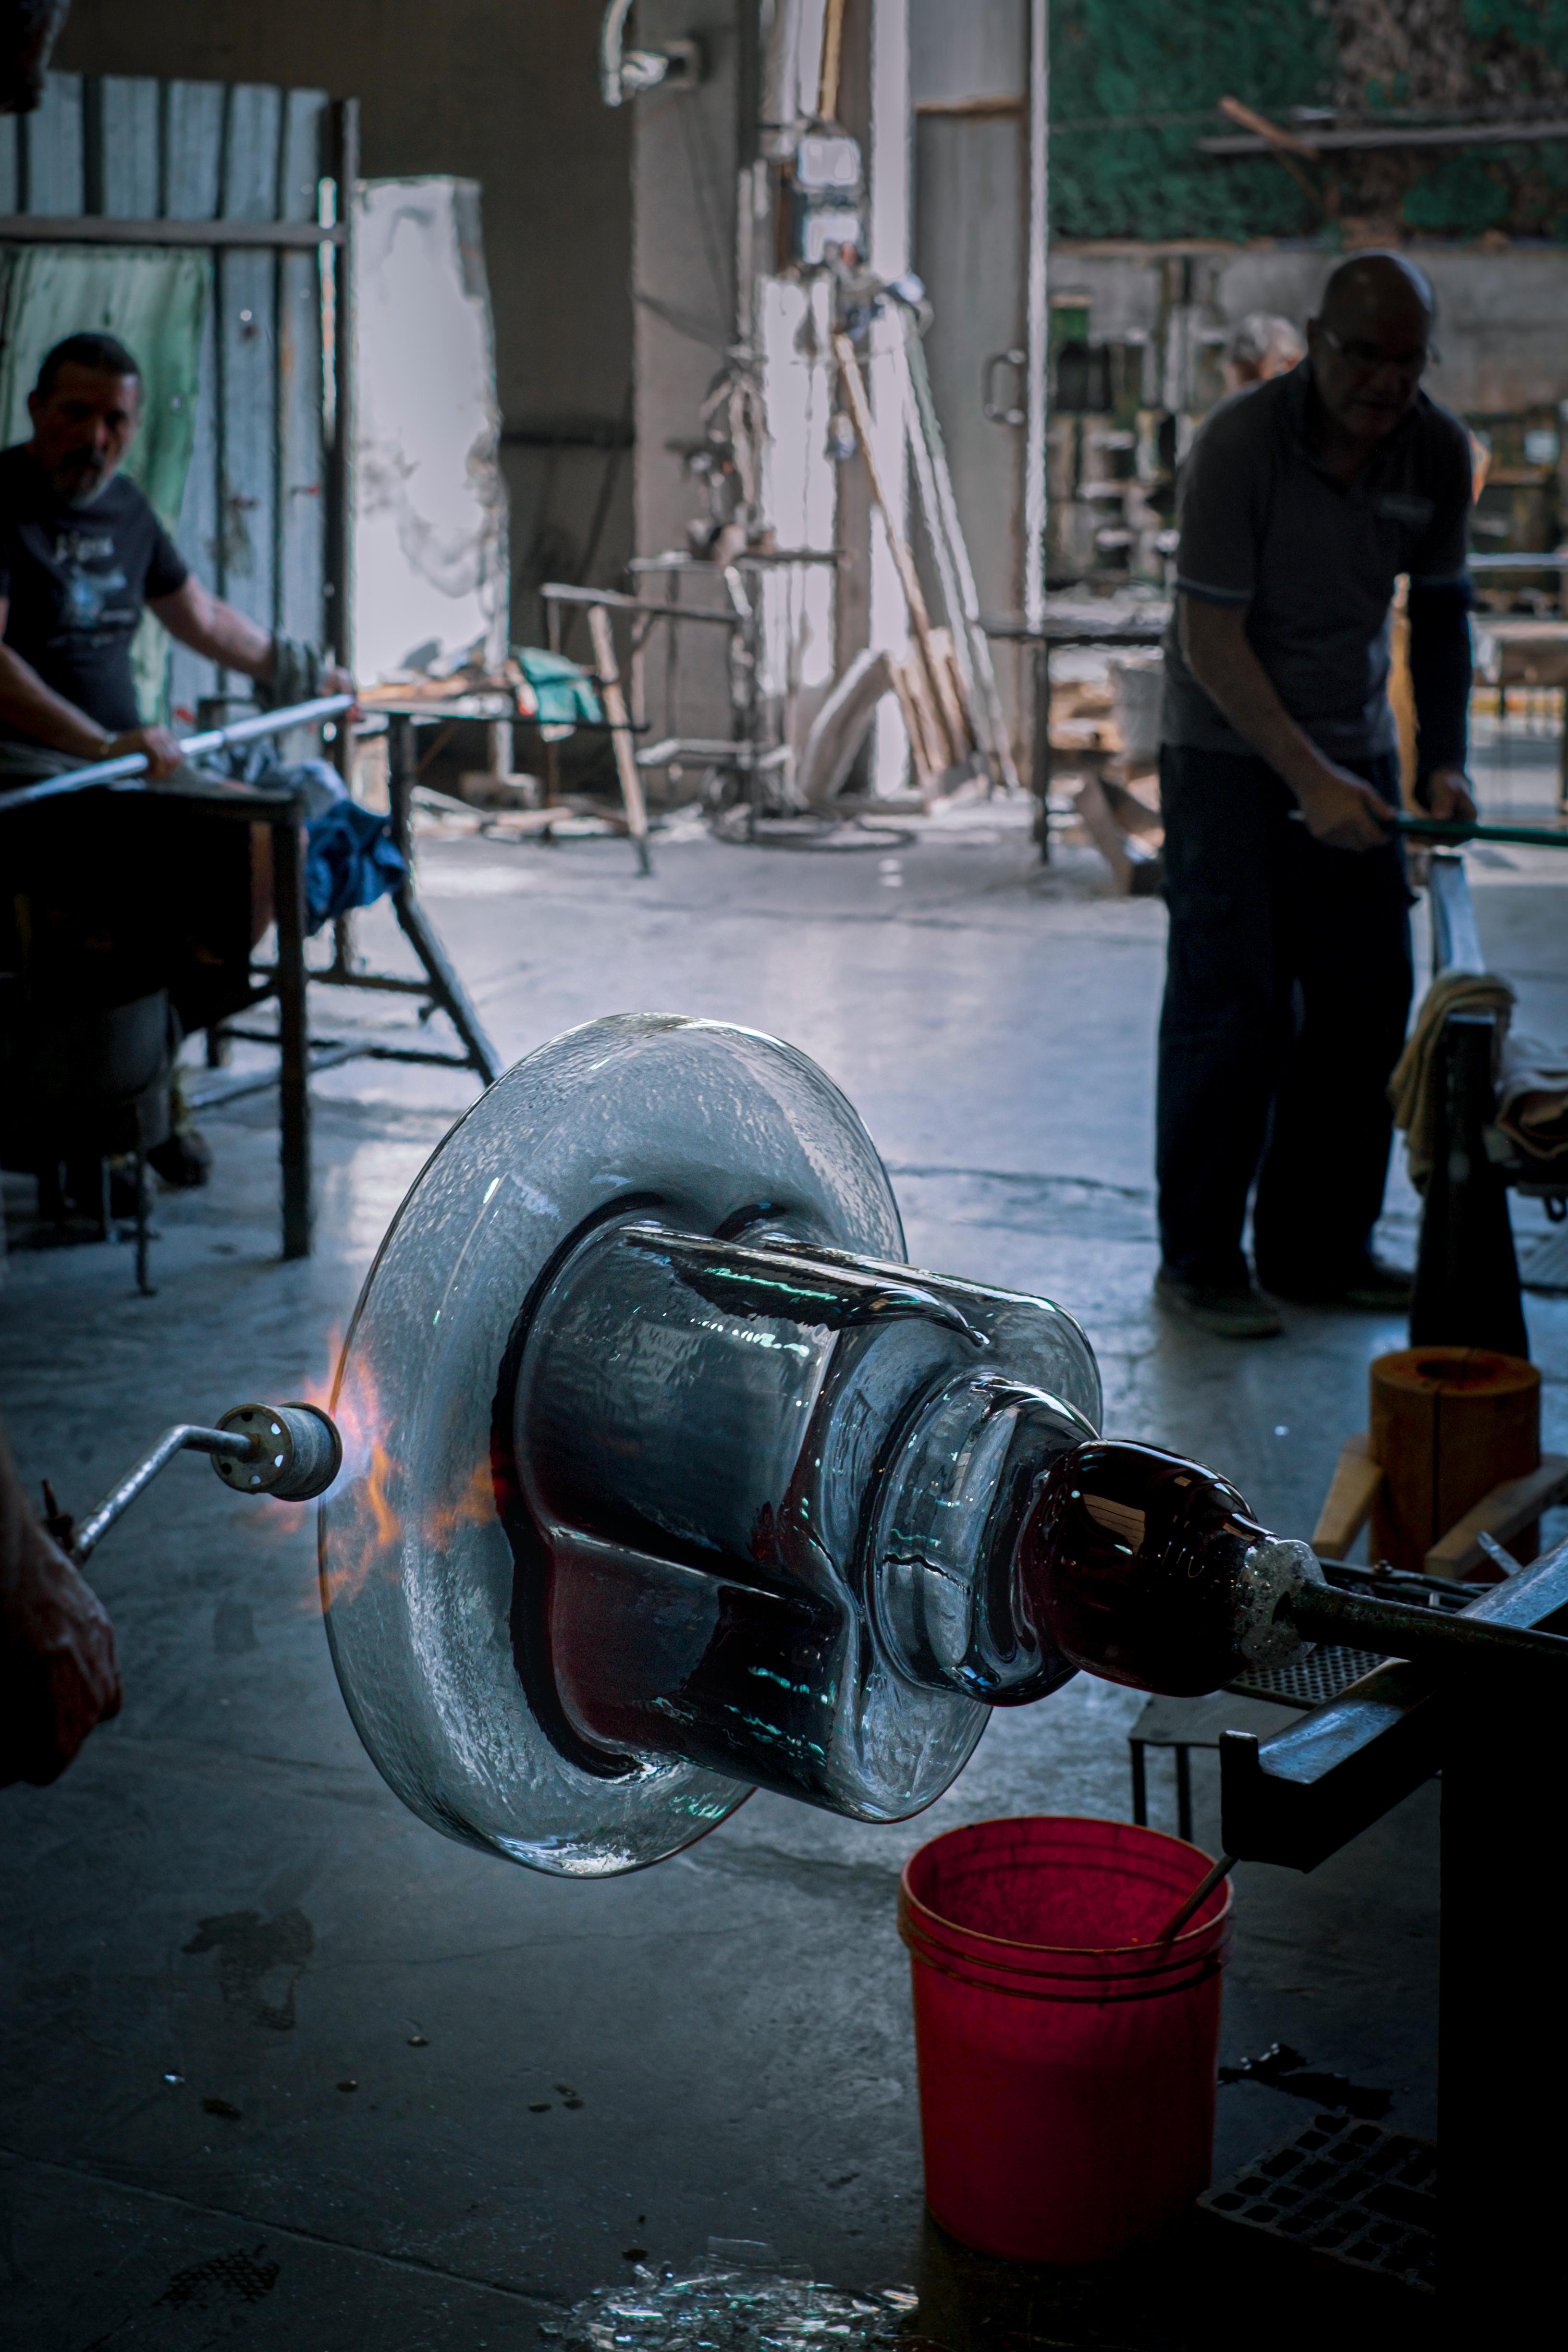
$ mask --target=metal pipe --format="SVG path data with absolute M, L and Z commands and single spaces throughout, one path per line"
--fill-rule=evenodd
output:
M 180 740 L 178 747 L 183 758 L 192 758 L 233 745 L 283 732 L 296 727 L 318 724 L 353 708 L 353 695 L 326 696 L 248 718 Z M 110 784 L 122 787 L 143 775 L 151 763 L 146 753 L 120 755 L 28 784 L 0 796 L 0 814 L 86 789 Z
M 222 1482 L 245 1494 L 268 1494 L 285 1501 L 306 1501 L 325 1493 L 342 1465 L 342 1439 L 329 1416 L 317 1406 L 295 1403 L 280 1406 L 247 1404 L 230 1409 L 218 1427 L 183 1423 L 171 1428 L 99 1504 L 70 1538 L 68 1549 L 78 1564 L 84 1561 L 119 1518 L 176 1454 L 187 1450 L 208 1454 Z
M 1049 305 L 1048 301 L 1049 24 L 1048 0 L 1030 0 L 1029 96 L 1029 184 L 1027 269 L 1024 614 L 1028 628 L 1043 625 L 1047 591 L 1047 459 Z
M 803 0 L 776 0 L 767 29 L 761 102 L 761 126 L 763 131 L 783 135 L 779 142 L 786 152 L 799 121 L 799 49 Z
M 1560 1672 L 1568 1667 L 1568 1637 L 1476 1618 L 1468 1612 L 1450 1612 L 1415 1607 L 1312 1582 L 1283 1602 L 1278 1614 L 1308 1638 L 1363 1646 L 1363 1634 L 1385 1646 L 1387 1654 L 1426 1665 L 1491 1663 L 1508 1669 L 1547 1667 Z
M 1236 1866 L 1236 1857 L 1223 1853 L 1195 1886 L 1153 1940 L 1157 1946 L 1171 1941 L 1187 1924 L 1208 1896 Z M 1178 1755 L 1185 1755 L 1185 1749 L 1178 1748 Z
M 182 1424 L 172 1427 L 116 1486 L 73 1534 L 69 1549 L 76 1562 L 82 1563 L 134 1500 L 176 1454 L 188 1449 L 250 1463 L 260 1458 L 259 1440 L 200 1425 Z
M 1568 826 L 1550 828 L 1490 824 L 1482 820 L 1445 820 L 1424 815 L 1413 815 L 1391 810 L 1379 814 L 1379 820 L 1395 834 L 1401 834 L 1441 846 L 1455 847 L 1472 842 L 1495 842 L 1538 846 L 1568 847 Z M 1304 824 L 1306 819 L 1300 810 L 1289 812 L 1290 822 Z
M 1473 841 L 1504 843 L 1538 846 L 1568 847 L 1568 827 L 1551 828 L 1492 824 L 1482 820 L 1455 821 L 1401 814 L 1389 819 L 1394 832 L 1453 847 Z

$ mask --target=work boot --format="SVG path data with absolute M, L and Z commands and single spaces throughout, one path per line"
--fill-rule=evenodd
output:
M 1156 1303 L 1170 1313 L 1214 1335 L 1233 1339 L 1258 1339 L 1280 1335 L 1283 1328 L 1281 1318 L 1269 1298 L 1247 1276 L 1226 1285 L 1209 1285 L 1187 1281 L 1163 1265 L 1155 1276 L 1154 1294 Z
M 1279 1279 L 1271 1277 L 1270 1289 L 1293 1303 L 1381 1313 L 1407 1312 L 1413 1297 L 1414 1275 L 1385 1263 L 1369 1252 L 1354 1263 L 1343 1276 L 1327 1278 Z
M 214 1159 L 210 1146 L 196 1129 L 184 1126 L 145 1154 L 147 1161 L 164 1183 L 173 1189 L 196 1189 L 208 1183 Z

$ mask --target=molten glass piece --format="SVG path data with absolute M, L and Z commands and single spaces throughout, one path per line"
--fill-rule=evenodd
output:
M 713 1024 L 640 1016 L 593 1024 L 542 1048 L 494 1086 L 432 1159 L 394 1223 L 355 1313 L 333 1401 L 345 1470 L 321 1507 L 321 1567 L 330 1642 L 351 1714 L 383 1775 L 420 1815 L 450 1835 L 545 1871 L 589 1876 L 641 1866 L 679 1850 L 762 1785 L 866 1822 L 903 1819 L 939 1797 L 971 1755 L 993 1707 L 1046 1697 L 1081 1668 L 1140 1688 L 1206 1692 L 1359 1612 L 1434 1620 L 1329 1591 L 1308 1547 L 1269 1537 L 1232 1486 L 1193 1462 L 1099 1438 L 1099 1376 L 1079 1327 L 1048 1302 L 910 1269 L 885 1171 L 852 1109 L 813 1064 L 775 1040 Z M 1545 1639 L 1475 1626 L 1431 1635 L 1513 1644 Z

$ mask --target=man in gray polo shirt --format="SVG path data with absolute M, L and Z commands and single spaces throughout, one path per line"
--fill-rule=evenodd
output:
M 1282 1328 L 1270 1297 L 1390 1310 L 1407 1302 L 1410 1279 L 1373 1258 L 1370 1239 L 1383 1202 L 1391 1131 L 1386 1083 L 1403 1044 L 1412 985 L 1407 893 L 1399 843 L 1384 821 L 1399 802 L 1397 738 L 1387 695 L 1393 592 L 1399 573 L 1410 576 L 1411 661 L 1419 729 L 1419 798 L 1436 814 L 1474 814 L 1464 774 L 1470 665 L 1465 559 L 1471 457 L 1465 426 L 1419 390 L 1432 352 L 1433 299 L 1426 277 L 1395 254 L 1347 260 L 1331 278 L 1300 366 L 1222 404 L 1205 423 L 1184 467 L 1176 610 L 1167 644 L 1161 773 L 1170 935 L 1159 1053 L 1157 1146 L 1163 1262 L 1155 1289 L 1162 1305 L 1226 1337 L 1264 1337 Z M 1254 1181 L 1255 1283 L 1241 1248 Z

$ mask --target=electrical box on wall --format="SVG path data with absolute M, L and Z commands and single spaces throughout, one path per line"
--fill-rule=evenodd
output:
M 865 252 L 865 231 L 861 207 L 862 163 L 859 142 L 834 126 L 821 125 L 805 133 L 798 142 L 794 158 L 791 185 L 791 257 L 803 267 L 822 268 L 836 259 L 853 261 Z

